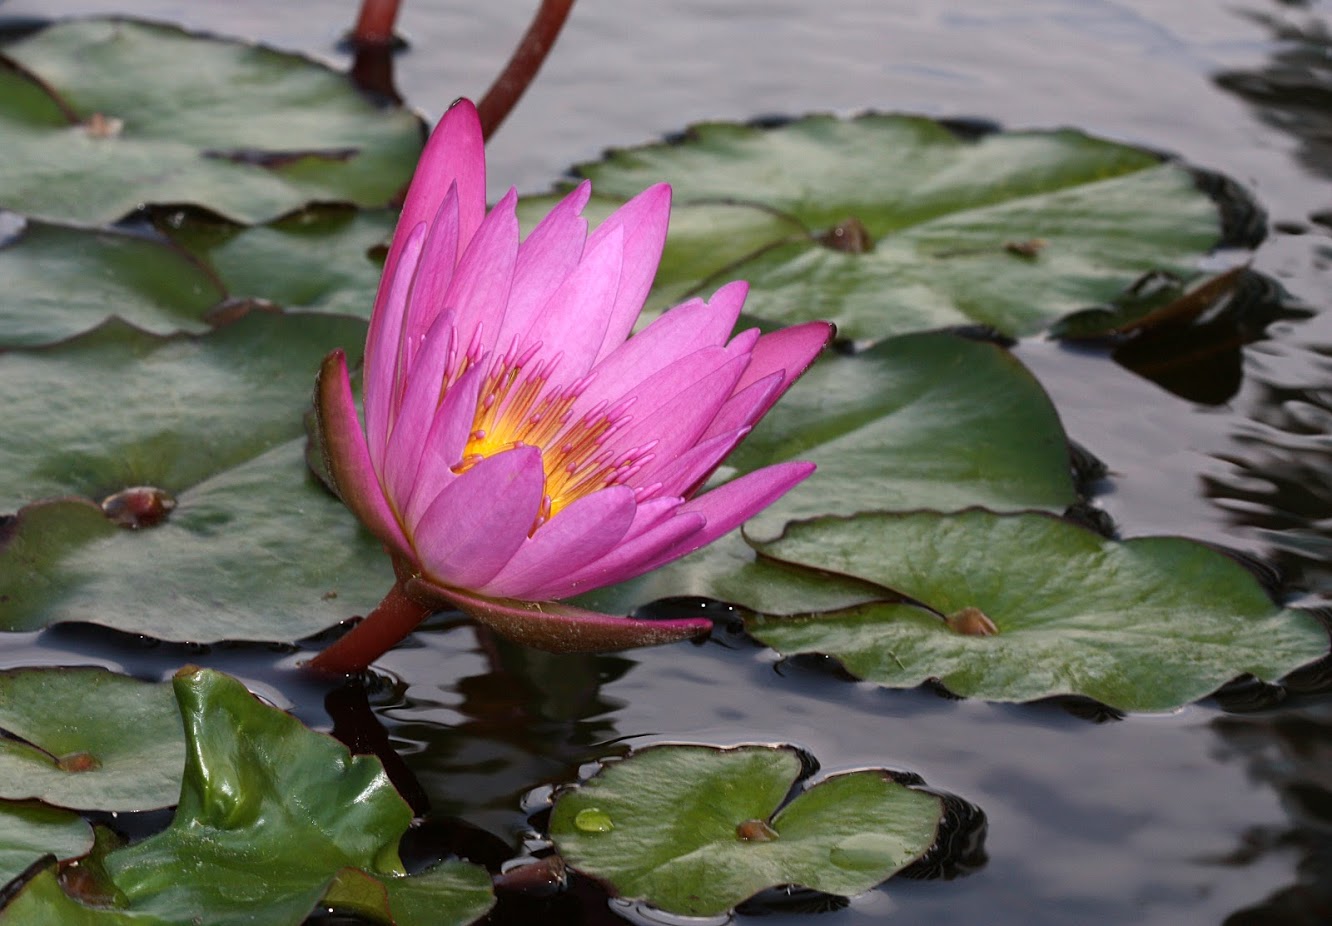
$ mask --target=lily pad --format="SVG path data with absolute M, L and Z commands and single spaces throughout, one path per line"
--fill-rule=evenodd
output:
M 114 321 L 72 341 L 37 350 L 0 353 L 0 389 L 8 397 L 0 413 L 0 511 L 11 511 L 30 500 L 74 494 L 97 499 L 131 486 L 154 486 L 175 494 L 300 435 L 314 377 L 323 356 L 332 347 L 358 345 L 364 340 L 365 323 L 357 319 L 328 316 L 284 316 L 257 312 L 202 336 L 156 337 Z
M 378 108 L 358 92 L 345 76 L 309 59 L 242 42 L 188 33 L 175 27 L 123 19 L 84 19 L 57 23 L 4 47 L 0 62 L 0 134 L 6 139 L 6 157 L 0 165 L 0 206 L 27 215 L 86 224 L 109 224 L 146 203 L 194 203 L 244 223 L 268 221 L 313 201 L 345 201 L 368 206 L 386 206 L 407 183 L 423 145 L 421 120 L 402 108 Z
M 575 869 L 608 883 L 619 896 L 644 900 L 668 912 L 696 916 L 719 915 L 768 886 L 796 885 L 849 896 L 870 889 L 924 854 L 934 842 L 942 811 L 940 799 L 897 783 L 886 770 L 866 770 L 830 776 L 785 801 L 802 768 L 800 757 L 790 748 L 747 746 L 726 750 L 702 746 L 662 746 L 649 748 L 602 768 L 592 779 L 558 797 L 551 814 L 550 831 L 563 858 Z
M 133 531 L 114 526 L 94 504 L 67 500 L 30 505 L 0 530 L 0 629 L 29 631 L 64 621 L 86 621 L 172 641 L 264 640 L 289 641 L 315 633 L 355 614 L 365 614 L 391 586 L 395 578 L 381 547 L 309 473 L 303 459 L 303 440 L 297 439 L 182 492 L 169 519 L 153 528 Z
M 201 333 L 209 328 L 202 316 L 226 295 L 214 277 L 200 264 L 178 248 L 140 236 L 117 232 L 93 231 L 32 221 L 15 237 L 0 247 L 0 290 L 7 294 L 0 306 L 0 348 L 25 347 L 56 342 L 89 331 L 114 316 L 142 330 L 160 335 L 183 331 Z
M 370 317 L 383 264 L 383 247 L 391 235 L 398 215 L 391 210 L 361 210 L 324 204 L 308 208 L 264 225 L 246 228 L 189 215 L 170 216 L 159 225 L 174 242 L 206 263 L 217 275 L 233 298 L 257 298 L 290 308 Z
M 0 887 L 14 879 L 44 855 L 51 854 L 62 860 L 85 855 L 93 846 L 93 829 L 79 814 L 33 802 L 14 802 L 0 801 Z
M 749 471 L 786 459 L 810 460 L 818 465 L 816 473 L 746 525 L 749 536 L 773 537 L 786 521 L 818 515 L 925 508 L 951 512 L 976 505 L 1002 511 L 1037 509 L 1060 512 L 1077 500 L 1070 469 L 1068 443 L 1055 409 L 1040 385 L 1019 361 L 1001 347 L 942 333 L 897 336 L 853 357 L 829 355 L 820 360 L 749 435 L 727 462 L 739 471 Z
M 1155 711 L 1172 709 L 1206 696 L 1241 673 L 1272 681 L 1328 653 L 1328 633 L 1311 613 L 1277 607 L 1250 573 L 1223 553 L 1180 537 L 1147 537 L 1117 543 L 1076 525 L 1041 514 L 1000 515 L 982 510 L 957 513 L 867 513 L 848 518 L 823 518 L 790 525 L 782 538 L 758 546 L 763 554 L 788 562 L 853 576 L 905 595 L 924 605 L 880 604 L 800 617 L 755 617 L 746 624 L 755 637 L 786 655 L 813 652 L 837 657 L 853 674 L 886 686 L 907 688 L 934 677 L 956 694 L 998 701 L 1022 701 L 1056 695 L 1084 695 L 1120 710 Z
M 140 811 L 174 805 L 179 795 L 179 782 L 185 756 L 180 716 L 170 686 L 137 680 L 98 668 L 23 668 L 0 672 L 0 729 L 7 735 L 0 739 L 0 797 L 9 800 L 35 798 L 63 807 L 117 811 Z
M 1015 336 L 1036 332 L 1070 311 L 1108 301 L 1146 270 L 1160 269 L 1193 276 L 1199 256 L 1220 242 L 1219 210 L 1186 169 L 1147 151 L 1069 131 L 995 133 L 968 138 L 929 118 L 871 113 L 850 120 L 815 115 L 775 127 L 714 123 L 693 126 L 679 140 L 610 152 L 604 161 L 576 167 L 600 195 L 627 198 L 657 180 L 673 183 L 677 203 L 757 212 L 794 222 L 798 231 L 755 214 L 747 225 L 740 217 L 673 227 L 663 272 L 672 295 L 742 277 L 753 285 L 746 310 L 781 325 L 823 317 L 836 322 L 845 338 L 876 339 L 910 330 L 980 322 Z M 680 286 L 694 260 L 693 287 Z
M 471 923 L 492 906 L 488 875 L 476 866 L 450 862 L 418 879 L 406 877 L 396 847 L 413 814 L 394 790 L 377 758 L 352 755 L 332 738 L 308 730 L 293 717 L 260 703 L 238 682 L 219 673 L 190 667 L 178 673 L 173 684 L 185 722 L 188 755 L 177 814 L 168 830 L 125 848 L 110 851 L 100 860 L 111 883 L 128 904 L 126 909 L 93 909 L 67 896 L 46 872 L 38 874 L 0 910 L 0 923 L 39 922 L 38 913 L 48 912 L 50 922 L 100 924 L 252 923 L 261 926 L 301 923 L 350 870 L 388 886 L 377 918 L 405 926 Z M 398 891 L 431 895 L 432 916 L 420 918 L 420 897 L 399 904 Z

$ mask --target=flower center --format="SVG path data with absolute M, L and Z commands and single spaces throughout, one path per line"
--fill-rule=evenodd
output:
M 520 356 L 507 358 L 493 365 L 481 389 L 470 435 L 455 471 L 461 474 L 488 456 L 521 446 L 532 446 L 540 449 L 545 479 L 544 498 L 533 531 L 571 503 L 595 491 L 629 481 L 651 458 L 652 444 L 625 450 L 605 447 L 608 440 L 628 423 L 628 400 L 611 405 L 603 401 L 574 419 L 572 409 L 586 387 L 586 379 L 559 388 L 546 388 L 555 361 L 534 358 L 535 348 Z

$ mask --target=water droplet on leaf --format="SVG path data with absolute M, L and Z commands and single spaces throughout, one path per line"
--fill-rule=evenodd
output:
M 574 820 L 575 827 L 582 832 L 595 833 L 602 833 L 611 831 L 614 827 L 611 817 L 605 812 L 597 808 L 585 808 L 576 814 Z

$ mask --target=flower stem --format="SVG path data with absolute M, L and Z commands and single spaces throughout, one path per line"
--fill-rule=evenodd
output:
M 553 46 L 575 0 L 543 0 L 531 24 L 504 69 L 487 91 L 477 106 L 484 137 L 489 139 L 508 115 L 532 81 Z
M 319 653 L 305 665 L 307 669 L 325 675 L 343 675 L 361 671 L 412 632 L 419 623 L 435 609 L 421 603 L 406 594 L 402 582 L 396 582 L 377 607 L 349 632 Z
M 400 0 L 363 0 L 355 27 L 350 39 L 356 46 L 377 45 L 387 46 L 393 44 L 393 27 L 399 10 Z

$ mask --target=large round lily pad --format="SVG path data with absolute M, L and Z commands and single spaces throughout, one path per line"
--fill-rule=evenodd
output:
M 151 333 L 169 334 L 181 331 L 200 333 L 209 328 L 202 317 L 226 295 L 212 273 L 177 247 L 136 235 L 87 230 L 32 221 L 16 237 L 0 246 L 0 290 L 6 294 L 0 305 L 0 348 L 25 347 L 56 342 L 91 330 L 113 316 Z
M 1167 710 L 1195 701 L 1242 673 L 1273 681 L 1328 652 L 1328 633 L 1311 613 L 1277 607 L 1250 573 L 1226 555 L 1184 538 L 1154 537 L 1115 542 L 1076 525 L 1041 514 L 1000 515 L 982 510 L 957 513 L 867 513 L 848 518 L 823 518 L 790 525 L 782 538 L 758 546 L 763 553 L 783 561 L 861 578 L 914 599 L 924 605 L 876 604 L 802 617 L 755 617 L 747 623 L 752 634 L 785 655 L 812 652 L 836 656 L 855 675 L 892 687 L 913 686 L 933 677 L 957 694 L 999 701 L 1020 701 L 1061 694 L 1084 695 L 1121 710 Z M 987 619 L 996 632 L 984 635 Z
M 263 640 L 290 641 L 315 633 L 353 615 L 366 613 L 394 583 L 393 573 L 383 549 L 306 470 L 300 438 L 183 491 L 166 522 L 133 532 L 112 524 L 96 506 L 75 499 L 30 505 L 0 531 L 0 630 L 31 630 L 66 621 L 84 621 L 173 641 Z
M 200 336 L 155 337 L 115 321 L 74 340 L 38 350 L 0 353 L 0 390 L 8 397 L 0 411 L 0 511 L 12 511 L 27 501 L 72 494 L 98 499 L 130 486 L 153 486 L 177 493 L 302 434 L 302 419 L 321 358 L 330 348 L 358 346 L 364 339 L 364 321 L 334 316 L 289 316 L 253 313 L 232 324 Z
M 1220 241 L 1219 211 L 1187 170 L 1150 152 L 1071 131 L 995 133 L 968 138 L 931 119 L 871 113 L 851 120 L 817 115 L 774 127 L 711 123 L 694 126 L 678 140 L 611 152 L 603 162 L 578 166 L 600 196 L 628 197 L 656 181 L 673 183 L 677 203 L 712 207 L 705 220 L 674 225 L 662 275 L 673 297 L 687 290 L 684 279 L 704 289 L 735 277 L 752 282 L 747 312 L 780 324 L 819 318 L 834 320 L 847 338 L 874 339 L 909 330 L 981 321 L 1013 335 L 1035 332 L 1070 311 L 1109 300 L 1145 271 L 1159 268 L 1192 275 L 1198 257 Z
M 9 737 L 0 738 L 0 799 L 36 798 L 64 807 L 134 812 L 176 804 L 185 756 L 181 719 L 170 686 L 145 682 L 96 668 L 34 668 L 0 671 L 0 727 Z
M 620 896 L 644 900 L 668 912 L 697 916 L 720 914 L 767 887 L 792 884 L 846 896 L 867 891 L 925 853 L 933 843 L 942 811 L 939 798 L 900 785 L 884 770 L 868 770 L 830 776 L 784 802 L 801 771 L 801 760 L 793 749 L 756 746 L 723 749 L 701 746 L 663 746 L 649 748 L 602 768 L 592 779 L 558 797 L 551 816 L 551 834 L 568 865 L 606 882 Z
M 422 148 L 423 134 L 419 119 L 402 108 L 378 108 L 356 91 L 347 77 L 307 58 L 241 42 L 190 34 L 174 27 L 122 19 L 86 19 L 58 23 L 4 47 L 0 63 L 0 136 L 5 138 L 6 157 L 0 161 L 0 207 L 38 217 L 92 224 L 112 222 L 145 203 L 192 203 L 249 224 L 274 218 L 315 200 L 386 206 L 407 183 Z

